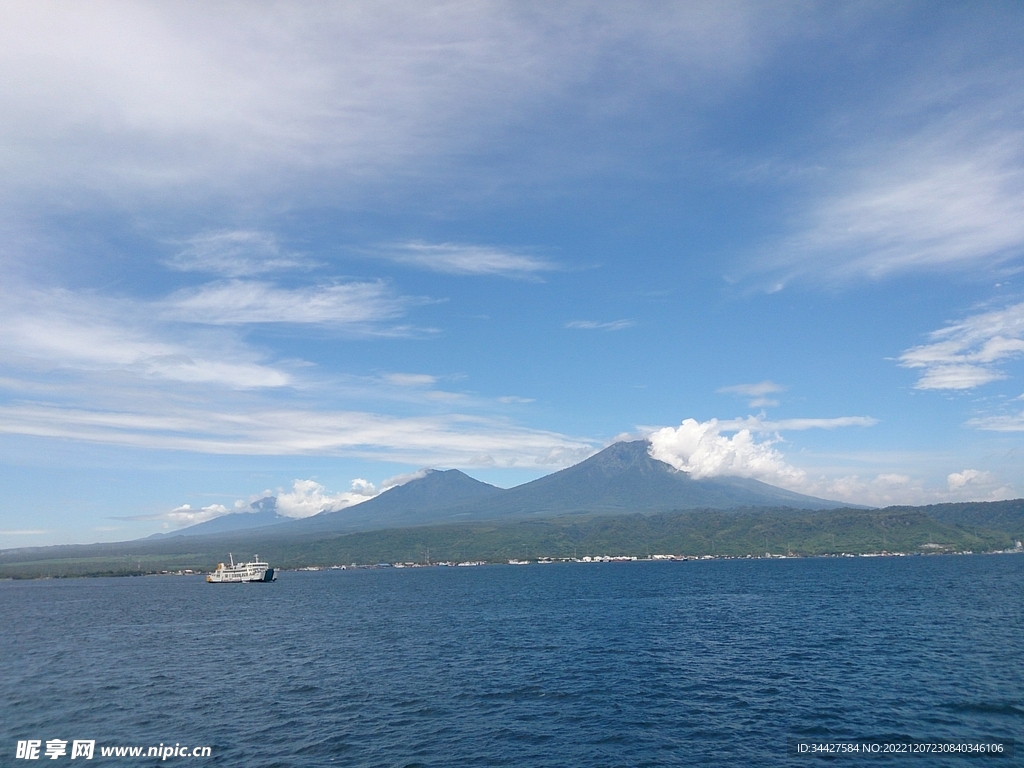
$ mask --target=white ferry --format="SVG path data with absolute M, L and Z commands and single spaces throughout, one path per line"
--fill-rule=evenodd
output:
M 258 555 L 254 555 L 254 559 L 250 562 L 235 564 L 233 560 L 233 556 L 229 553 L 230 566 L 220 563 L 215 571 L 205 577 L 208 583 L 236 583 L 269 582 L 276 580 L 275 569 L 269 567 L 268 563 L 260 561 Z

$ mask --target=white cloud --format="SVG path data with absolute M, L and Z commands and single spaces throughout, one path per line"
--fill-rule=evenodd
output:
M 436 377 L 418 373 L 397 373 L 384 377 L 329 377 L 299 360 L 269 365 L 232 330 L 209 329 L 196 322 L 169 323 L 143 301 L 106 299 L 82 292 L 17 290 L 8 285 L 2 295 L 4 310 L 0 318 L 0 385 L 6 392 L 0 407 L 0 432 L 141 448 L 232 455 L 342 455 L 418 465 L 473 466 L 481 463 L 525 467 L 565 466 L 593 451 L 593 442 L 549 431 L 520 427 L 502 418 L 447 412 L 456 407 L 495 408 L 495 401 L 429 389 Z M 380 399 L 411 402 L 431 412 L 427 416 L 390 415 L 339 406 L 344 401 L 372 401 L 371 409 L 380 409 Z
M 383 377 L 388 383 L 403 387 L 429 387 L 434 385 L 439 380 L 436 376 L 425 374 L 396 373 L 387 374 Z
M 272 499 L 277 513 L 285 517 L 298 518 L 308 517 L 324 511 L 334 511 L 363 502 L 378 494 L 376 487 L 368 481 L 358 478 L 353 480 L 349 491 L 330 495 L 322 485 L 312 480 L 295 479 L 290 491 L 279 490 L 276 496 L 269 490 L 250 498 L 248 502 L 237 499 L 231 508 L 219 503 L 194 509 L 190 504 L 184 504 L 166 513 L 136 516 L 126 519 L 139 520 L 163 520 L 165 528 L 170 527 L 181 528 L 201 523 L 230 514 L 251 514 L 261 510 L 260 500 Z
M 185 248 L 164 262 L 169 268 L 185 272 L 204 272 L 231 278 L 244 277 L 284 270 L 310 267 L 308 260 L 300 256 L 283 251 L 273 234 L 255 231 L 235 230 L 197 235 L 184 243 Z
M 447 402 L 452 403 L 464 401 L 467 397 L 462 393 L 439 390 L 432 390 L 425 393 L 423 397 L 426 401 L 441 402 Z
M 962 488 L 973 483 L 986 483 L 991 482 L 992 477 L 990 473 L 971 469 L 966 469 L 961 472 L 949 474 L 947 478 L 948 487 L 951 491 Z
M 349 491 L 332 494 L 327 493 L 324 486 L 312 480 L 294 480 L 291 492 L 279 492 L 276 497 L 276 508 L 279 514 L 293 518 L 304 518 L 327 511 L 337 511 L 364 502 L 378 494 L 374 485 L 365 480 L 357 478 L 353 480 Z
M 1020 256 L 1024 243 L 1024 171 L 1017 142 L 1005 140 L 991 145 L 933 146 L 922 149 L 900 146 L 898 156 L 885 157 L 884 163 L 865 172 L 851 188 L 823 201 L 812 214 L 808 229 L 785 245 L 785 249 L 802 260 L 792 266 L 793 273 L 821 271 L 840 281 L 854 277 L 880 278 L 902 272 L 926 270 L 969 270 L 992 267 Z
M 61 407 L 43 403 L 0 406 L 0 433 L 51 437 L 132 447 L 228 455 L 320 455 L 347 456 L 417 465 L 474 466 L 493 464 L 506 467 L 563 467 L 580 460 L 593 453 L 593 442 L 552 432 L 516 426 L 504 420 L 459 414 L 401 417 L 354 411 L 308 410 L 260 402 L 261 407 L 250 410 L 218 408 L 208 404 L 175 400 L 151 409 Z M 152 404 L 145 401 L 128 405 L 147 406 Z
M 367 326 L 399 317 L 405 310 L 409 300 L 394 296 L 383 282 L 346 283 L 308 288 L 286 289 L 265 282 L 232 280 L 180 291 L 163 302 L 165 317 L 184 322 L 218 325 L 237 325 L 259 323 L 280 323 Z
M 732 393 L 747 396 L 761 396 L 778 393 L 785 391 L 785 387 L 768 380 L 754 384 L 741 384 L 722 387 L 715 391 L 719 393 Z
M 729 420 L 710 419 L 706 423 L 686 418 L 678 428 L 667 427 L 648 431 L 652 457 L 670 464 L 696 478 L 726 475 L 753 477 L 794 489 L 802 488 L 806 473 L 787 464 L 779 451 L 772 447 L 780 441 L 778 432 L 853 427 L 871 427 L 878 421 L 870 417 L 800 418 L 767 421 L 763 415 Z M 771 436 L 760 443 L 754 439 L 757 434 Z M 733 433 L 731 438 L 722 433 Z
M 830 429 L 850 427 L 871 427 L 877 424 L 878 420 L 872 417 L 862 416 L 849 416 L 829 418 L 796 418 L 776 420 L 767 420 L 762 414 L 756 417 L 750 416 L 741 419 L 723 420 L 718 423 L 720 430 L 731 431 L 746 429 L 756 433 L 774 433 L 784 431 L 801 431 L 811 429 Z
M 1001 483 L 994 473 L 969 470 L 948 475 L 945 488 L 931 487 L 922 479 L 903 472 L 883 472 L 867 479 L 857 474 L 845 474 L 812 476 L 807 470 L 791 465 L 775 446 L 781 441 L 777 435 L 759 442 L 753 436 L 760 432 L 774 432 L 788 429 L 833 428 L 843 426 L 870 426 L 875 420 L 853 417 L 830 419 L 797 419 L 767 422 L 752 418 L 727 421 L 710 420 L 702 423 L 688 418 L 676 429 L 667 427 L 649 432 L 651 456 L 689 474 L 696 479 L 720 476 L 750 477 L 803 494 L 861 505 L 882 506 L 906 504 L 911 505 L 973 500 L 992 500 L 1013 498 L 1013 486 Z M 733 433 L 731 438 L 722 433 Z
M 725 475 L 754 478 L 785 487 L 801 486 L 806 473 L 787 464 L 781 454 L 771 446 L 774 441 L 756 442 L 748 428 L 738 429 L 731 438 L 721 434 L 723 429 L 716 418 L 702 423 L 692 419 L 685 419 L 678 428 L 666 427 L 649 434 L 651 456 L 689 474 L 696 479 Z
M 841 286 L 852 280 L 878 280 L 902 274 L 939 273 L 975 276 L 1017 269 L 1024 254 L 1024 138 L 1019 119 L 1024 100 L 1019 59 L 1002 57 L 997 67 L 987 55 L 976 55 L 992 30 L 977 25 L 961 30 L 964 51 L 973 47 L 975 54 L 961 57 L 925 57 L 890 75 L 881 88 L 859 95 L 860 103 L 838 103 L 814 128 L 815 143 L 824 151 L 793 158 L 782 166 L 802 168 L 796 177 L 775 176 L 778 183 L 793 187 L 799 196 L 785 234 L 763 247 L 752 270 L 766 277 L 765 286 L 771 293 L 798 279 Z
M 381 493 L 391 489 L 425 477 L 430 470 L 426 469 L 422 469 L 409 473 L 405 473 L 389 477 L 381 481 L 380 488 Z
M 505 404 L 527 404 L 535 402 L 535 398 L 530 398 L 518 396 L 503 396 L 498 398 L 498 402 Z
M 981 366 L 965 364 L 961 365 L 931 365 L 914 386 L 918 389 L 947 389 L 958 390 L 971 389 L 979 386 L 1006 378 L 1004 374 Z
M 1024 432 L 1024 411 L 1017 414 L 1001 415 L 974 418 L 967 421 L 966 425 L 985 431 L 1004 432 Z
M 169 524 L 179 528 L 185 527 L 205 522 L 225 515 L 235 511 L 244 511 L 242 510 L 232 510 L 221 504 L 215 504 L 195 509 L 187 503 L 161 515 L 147 516 L 141 519 L 163 519 Z
M 1006 377 L 997 364 L 1024 354 L 1024 302 L 998 310 L 977 314 L 930 333 L 931 343 L 907 349 L 899 358 L 900 366 L 924 371 L 914 387 L 918 389 L 971 389 Z
M 635 325 L 635 321 L 628 319 L 621 319 L 619 320 L 604 322 L 589 320 L 574 320 L 566 323 L 565 327 L 570 329 L 591 330 L 616 331 L 632 327 Z
M 945 487 L 929 486 L 924 480 L 904 473 L 882 473 L 870 478 L 863 478 L 857 475 L 850 475 L 829 479 L 823 477 L 808 481 L 806 492 L 839 500 L 879 507 L 894 505 L 916 505 L 970 501 L 988 501 L 1010 499 L 1016 495 L 1012 486 L 1002 483 L 994 473 L 968 469 L 962 472 L 948 474 Z
M 922 482 L 902 473 L 879 473 L 871 478 L 863 478 L 858 475 L 848 475 L 830 479 L 822 477 L 806 482 L 806 492 L 854 504 L 882 507 L 903 504 L 920 504 L 941 499 L 926 492 Z
M 715 392 L 726 394 L 735 394 L 750 398 L 747 406 L 753 408 L 774 407 L 780 405 L 778 400 L 766 396 L 783 392 L 786 388 L 769 380 L 753 384 L 739 384 L 720 388 Z
M 250 514 L 261 510 L 260 501 L 272 500 L 275 512 L 282 516 L 296 519 L 309 517 L 324 512 L 334 512 L 360 504 L 390 489 L 423 477 L 429 470 L 424 470 L 393 476 L 382 481 L 379 490 L 373 483 L 361 478 L 352 479 L 349 490 L 332 494 L 321 484 L 311 479 L 295 479 L 290 490 L 278 489 L 276 496 L 270 489 L 250 498 L 248 503 L 243 500 L 236 500 L 231 508 L 221 504 L 213 504 L 195 509 L 189 504 L 184 504 L 168 512 L 159 514 L 135 516 L 125 519 L 138 520 L 163 520 L 165 528 L 181 528 L 198 524 L 230 514 Z M 18 533 L 13 531 L 0 532 L 10 534 Z M 34 530 L 23 533 L 42 533 Z
M 0 535 L 13 536 L 20 536 L 25 535 L 29 536 L 34 535 L 41 535 L 49 533 L 49 531 L 45 529 L 5 529 L 0 531 Z
M 491 275 L 517 279 L 536 278 L 539 273 L 560 269 L 556 263 L 535 257 L 489 246 L 447 243 L 431 244 L 420 242 L 411 242 L 389 246 L 380 251 L 383 256 L 393 261 L 437 272 L 460 275 Z
M 99 190 L 126 205 L 137 204 L 139 191 L 164 190 L 168 199 L 190 199 L 180 191 L 187 186 L 205 197 L 225 191 L 256 194 L 289 186 L 296 174 L 333 177 L 345 171 L 345 188 L 366 183 L 392 169 L 425 174 L 484 148 L 503 145 L 537 111 L 588 109 L 621 116 L 641 97 L 671 86 L 690 92 L 746 73 L 786 31 L 798 5 L 767 8 L 727 2 L 713 8 L 682 6 L 649 7 L 642 15 L 620 7 L 551 7 L 539 14 L 488 3 L 467 3 L 454 8 L 405 2 L 361 5 L 204 5 L 105 3 L 66 8 L 45 2 L 10 2 L 0 6 L 0 66 L 6 74 L 0 91 L 0 138 L 6 163 L 5 190 L 62 186 Z M 592 82 L 610 83 L 613 87 L 596 106 Z
M 8 366 L 32 369 L 59 369 L 85 371 L 121 371 L 148 379 L 218 385 L 238 389 L 288 386 L 292 381 L 290 373 L 260 362 L 258 355 L 229 338 L 207 336 L 201 339 L 177 339 L 151 324 L 151 312 L 136 302 L 118 301 L 62 290 L 38 291 L 25 289 L 4 295 L 4 312 L 0 314 L 0 346 Z
M 306 365 L 293 360 L 287 368 L 265 361 L 265 354 L 247 344 L 234 327 L 257 323 L 314 324 L 361 335 L 416 336 L 430 330 L 389 324 L 404 312 L 412 300 L 396 296 L 381 282 L 352 283 L 303 289 L 282 289 L 268 283 L 232 280 L 176 293 L 163 300 L 114 299 L 87 292 L 61 289 L 37 290 L 12 281 L 0 289 L 0 335 L 1 371 L 58 371 L 95 374 L 117 372 L 147 381 L 213 385 L 237 389 L 281 388 L 296 385 L 295 369 Z M 391 383 L 398 384 L 403 374 L 396 374 Z

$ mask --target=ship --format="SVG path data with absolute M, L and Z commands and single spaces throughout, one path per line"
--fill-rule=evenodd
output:
M 276 574 L 275 569 L 271 568 L 268 563 L 259 560 L 259 555 L 254 555 L 253 561 L 235 564 L 232 556 L 229 552 L 229 566 L 219 562 L 216 570 L 206 577 L 206 581 L 210 583 L 240 583 L 271 582 L 276 580 Z

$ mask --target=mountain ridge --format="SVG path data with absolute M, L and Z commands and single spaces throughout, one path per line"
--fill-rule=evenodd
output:
M 276 512 L 276 497 L 264 497 L 250 504 L 250 511 L 230 513 L 174 531 L 153 534 L 149 538 L 188 536 L 199 536 L 258 529 L 288 522 L 293 519 Z
M 649 455 L 649 441 L 617 442 L 577 464 L 512 488 L 502 489 L 475 479 L 458 470 L 429 470 L 421 477 L 390 489 L 363 503 L 301 519 L 285 519 L 275 524 L 240 525 L 279 535 L 331 534 L 431 524 L 507 520 L 577 513 L 605 514 L 669 512 L 690 509 L 729 509 L 759 507 L 788 507 L 805 510 L 833 509 L 856 506 L 800 494 L 747 478 L 723 477 L 696 479 Z M 209 526 L 217 520 L 204 523 L 209 533 L 227 529 Z

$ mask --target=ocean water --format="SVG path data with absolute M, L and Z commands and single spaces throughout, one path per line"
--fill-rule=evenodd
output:
M 165 764 L 236 766 L 815 766 L 825 759 L 788 753 L 789 739 L 1017 740 L 1016 756 L 1001 759 L 841 757 L 833 763 L 903 765 L 1024 764 L 1024 556 L 991 556 L 573 564 L 283 573 L 273 585 L 208 585 L 199 576 L 0 582 L 0 766 L 33 764 L 15 757 L 17 740 L 96 740 L 94 763 L 156 765 L 157 759 L 101 758 L 100 745 L 210 745 L 211 759 L 170 757 Z

